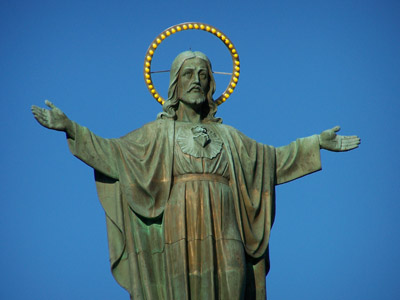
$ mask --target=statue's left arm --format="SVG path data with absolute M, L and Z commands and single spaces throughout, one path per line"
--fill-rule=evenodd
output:
M 281 184 L 312 173 L 321 169 L 320 149 L 325 149 L 331 151 L 339 152 L 348 151 L 357 148 L 360 143 L 360 138 L 356 136 L 341 136 L 336 134 L 340 129 L 339 125 L 331 129 L 323 131 L 320 135 L 315 135 L 305 138 L 298 139 L 287 146 L 276 148 L 276 184 Z
M 319 136 L 320 144 L 321 149 L 325 149 L 330 151 L 339 152 L 349 151 L 354 149 L 358 147 L 361 141 L 359 137 L 354 135 L 352 136 L 343 136 L 335 134 L 340 130 L 340 126 L 335 126 L 334 128 L 323 131 Z

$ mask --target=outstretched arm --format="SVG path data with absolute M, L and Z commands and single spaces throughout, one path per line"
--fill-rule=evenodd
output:
M 31 110 L 36 120 L 43 126 L 47 128 L 59 131 L 63 131 L 67 133 L 69 147 L 72 154 L 93 168 L 110 177 L 118 180 L 118 169 L 116 161 L 119 154 L 118 145 L 112 140 L 99 137 L 94 134 L 88 129 L 79 125 L 71 120 L 58 108 L 54 104 L 47 100 L 44 103 L 51 109 L 46 109 L 36 106 L 32 106 Z
M 341 152 L 348 151 L 357 148 L 362 140 L 357 136 L 343 136 L 335 134 L 340 130 L 340 126 L 335 126 L 334 128 L 323 131 L 319 136 L 320 146 L 321 149 L 325 149 L 330 151 Z
M 46 109 L 38 107 L 39 106 L 32 105 L 31 110 L 34 116 L 38 123 L 47 128 L 52 130 L 63 131 L 67 133 L 69 137 L 74 138 L 75 133 L 73 129 L 73 125 L 71 120 L 57 107 L 53 103 L 48 100 L 45 100 L 45 104 L 51 109 Z
M 336 134 L 341 128 L 337 126 L 334 128 L 324 131 L 319 135 L 315 135 L 305 138 L 299 139 L 286 146 L 276 148 L 276 183 L 279 184 L 293 180 L 321 169 L 320 154 L 320 149 L 324 149 L 337 152 L 348 151 L 358 147 L 360 143 L 360 138 L 356 136 L 341 136 Z

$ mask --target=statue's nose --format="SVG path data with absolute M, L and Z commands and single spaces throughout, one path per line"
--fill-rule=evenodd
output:
M 195 73 L 193 79 L 193 83 L 198 83 L 199 85 L 200 81 L 199 78 L 199 74 Z

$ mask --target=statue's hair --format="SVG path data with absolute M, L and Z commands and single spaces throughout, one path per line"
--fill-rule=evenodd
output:
M 170 74 L 170 82 L 168 92 L 168 99 L 164 102 L 163 107 L 163 112 L 158 114 L 157 119 L 171 119 L 176 120 L 177 118 L 176 112 L 179 106 L 179 102 L 177 90 L 177 85 L 179 77 L 179 73 L 181 68 L 183 64 L 186 60 L 195 58 L 199 58 L 205 61 L 207 65 L 209 78 L 209 90 L 206 96 L 206 101 L 203 106 L 202 112 L 203 121 L 208 122 L 215 122 L 222 123 L 222 118 L 216 118 L 215 115 L 217 111 L 217 104 L 213 100 L 213 95 L 216 89 L 216 85 L 214 77 L 212 71 L 211 63 L 207 56 L 201 52 L 197 51 L 194 52 L 190 51 L 186 51 L 179 54 L 174 60 L 171 67 Z

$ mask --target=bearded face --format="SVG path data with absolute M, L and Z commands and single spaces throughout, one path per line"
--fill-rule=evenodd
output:
M 201 104 L 205 102 L 207 98 L 207 94 L 209 90 L 209 83 L 210 81 L 208 68 L 207 63 L 202 59 L 197 57 L 193 57 L 195 58 L 188 59 L 184 62 L 179 72 L 179 77 L 177 87 L 177 91 L 178 99 L 183 102 L 190 105 L 197 105 Z

